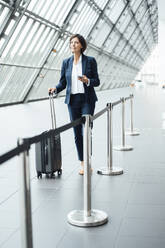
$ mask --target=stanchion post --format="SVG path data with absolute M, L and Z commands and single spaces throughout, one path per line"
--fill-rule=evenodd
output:
M 125 145 L 125 101 L 124 96 L 122 99 L 121 97 L 122 109 L 122 145 L 117 147 L 114 147 L 115 150 L 122 151 L 128 151 L 133 150 L 133 147 L 129 145 Z
M 102 211 L 93 209 L 91 209 L 91 116 L 89 115 L 85 115 L 85 119 L 84 136 L 83 140 L 84 144 L 84 210 L 75 210 L 71 211 L 68 215 L 68 222 L 73 225 L 78 226 L 85 227 L 102 225 L 108 221 L 108 217 L 106 213 Z
M 133 96 L 134 98 L 133 94 L 130 94 L 130 129 L 126 131 L 126 135 L 136 136 L 141 134 L 140 133 L 138 129 L 134 129 L 133 124 Z
M 131 132 L 133 132 L 133 96 L 133 95 L 129 97 L 131 97 L 130 100 L 130 106 L 131 112 L 130 110 L 131 115 L 131 119 L 130 117 L 131 123 Z
M 108 107 L 107 112 L 107 168 L 103 168 L 97 171 L 98 174 L 105 175 L 118 175 L 123 174 L 123 168 L 113 167 L 113 152 L 112 148 L 113 144 L 113 130 L 112 117 L 113 107 L 112 103 L 108 103 L 107 106 Z
M 21 211 L 21 235 L 22 243 L 21 247 L 24 248 L 33 248 L 32 226 L 32 222 L 31 205 L 31 200 L 30 181 L 30 176 L 29 157 L 29 150 L 23 152 L 19 155 L 20 157 L 20 163 L 21 161 L 20 168 L 20 191 Z M 18 139 L 18 145 L 22 145 L 23 143 L 23 139 Z
M 85 217 L 87 217 L 91 216 L 91 131 L 90 116 L 86 116 L 86 121 L 84 131 L 84 213 Z
M 113 107 L 112 109 L 112 105 L 111 103 L 106 105 L 108 106 L 106 107 L 109 107 L 107 111 L 107 163 L 109 171 L 112 170 L 113 156 L 112 148 L 113 136 L 112 137 L 113 133 L 112 118 L 112 113 Z
M 122 146 L 125 147 L 125 100 L 126 99 L 122 98 Z

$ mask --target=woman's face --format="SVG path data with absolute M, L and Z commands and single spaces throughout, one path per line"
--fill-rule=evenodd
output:
M 74 53 L 79 53 L 77 54 L 81 53 L 81 50 L 82 46 L 78 38 L 76 37 L 74 38 L 70 41 L 70 48 L 73 54 Z

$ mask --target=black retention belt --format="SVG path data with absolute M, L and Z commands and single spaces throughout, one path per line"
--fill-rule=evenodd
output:
M 44 132 L 43 133 L 33 137 L 22 139 L 23 140 L 23 144 L 18 144 L 17 147 L 11 150 L 0 156 L 0 164 L 1 164 L 14 157 L 15 156 L 19 155 L 21 153 L 30 149 L 30 145 L 37 143 L 43 140 L 52 137 L 50 136 L 55 136 L 67 130 L 80 124 L 86 123 L 85 122 L 85 117 L 81 117 L 81 118 L 76 120 L 72 122 L 55 129 L 52 129 L 48 131 Z

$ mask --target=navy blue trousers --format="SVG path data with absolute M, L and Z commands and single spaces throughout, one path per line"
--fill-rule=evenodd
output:
M 68 107 L 70 118 L 70 120 L 73 121 L 80 118 L 84 115 L 88 114 L 93 115 L 94 113 L 95 106 L 95 102 L 91 103 L 86 103 L 85 100 L 85 95 L 83 94 L 73 94 L 72 96 L 71 94 L 70 104 L 69 102 Z M 73 128 L 74 130 L 74 135 L 76 147 L 77 148 L 78 158 L 81 161 L 83 161 L 83 125 L 81 124 Z

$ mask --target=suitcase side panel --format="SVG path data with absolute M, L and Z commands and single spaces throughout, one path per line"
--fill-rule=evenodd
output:
M 61 146 L 61 141 L 60 134 L 57 136 L 42 140 L 42 141 L 35 144 L 35 152 L 36 168 L 37 172 L 45 173 L 46 174 L 50 174 L 60 170 L 62 165 Z
M 35 144 L 36 164 L 36 168 L 37 172 L 45 173 L 49 173 L 48 162 L 48 143 L 46 139 L 42 140 L 42 141 Z
M 41 146 L 42 146 L 41 142 L 39 142 L 35 144 L 35 158 L 36 168 L 37 172 L 41 172 L 42 170 L 42 158 L 43 160 L 42 155 Z
M 60 170 L 62 166 L 62 162 L 61 147 L 61 141 L 60 134 L 56 136 L 55 136 L 54 140 L 55 144 L 55 151 L 54 151 L 56 163 L 57 163 L 57 169 Z
M 55 172 L 61 169 L 62 162 L 61 155 L 61 142 L 60 135 L 57 135 L 57 136 L 50 138 L 50 148 L 49 152 L 50 150 L 49 162 L 51 163 L 52 167 L 52 171 Z

